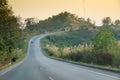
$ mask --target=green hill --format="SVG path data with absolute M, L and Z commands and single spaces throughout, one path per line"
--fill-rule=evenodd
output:
M 28 25 L 30 24 L 28 24 L 25 30 L 27 31 L 34 32 L 40 32 L 41 33 L 46 32 L 50 32 L 55 31 L 53 32 L 58 31 L 63 31 L 76 30 L 80 28 L 80 27 L 87 26 L 94 26 L 94 24 L 90 22 L 90 19 L 86 20 L 83 18 L 79 18 L 74 14 L 72 14 L 67 12 L 63 12 L 57 15 L 53 15 L 55 16 L 49 17 L 49 18 L 42 21 L 38 21 L 40 22 L 33 24 Z M 30 23 L 33 23 L 31 22 L 32 20 L 33 19 L 30 20 L 29 18 L 27 22 Z

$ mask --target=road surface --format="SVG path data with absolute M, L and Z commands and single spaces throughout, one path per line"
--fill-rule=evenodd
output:
M 19 63 L 7 69 L 0 72 L 0 80 L 120 80 L 120 74 L 116 73 L 114 73 L 107 71 L 100 70 L 87 67 L 82 66 L 69 63 L 59 61 L 48 58 L 45 56 L 44 56 L 42 52 L 39 43 L 40 45 L 40 39 L 46 36 L 47 35 L 41 34 L 43 35 L 33 37 L 29 42 L 28 51 L 27 55 L 25 59 Z

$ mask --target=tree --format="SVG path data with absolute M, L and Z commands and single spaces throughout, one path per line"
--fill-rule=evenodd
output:
M 3 39 L 0 35 L 0 51 L 4 50 L 5 48 L 5 44 Z
M 94 61 L 94 62 L 98 64 L 107 65 L 107 64 L 110 65 L 112 64 L 112 58 L 113 52 L 111 52 L 115 50 L 113 49 L 117 46 L 117 42 L 115 38 L 113 33 L 110 31 L 106 29 L 101 29 L 100 31 L 93 40 L 92 42 L 93 46 L 93 52 L 95 57 L 93 58 L 95 58 Z
M 3 60 L 5 63 L 5 60 L 7 64 L 8 63 L 10 62 L 12 57 L 11 58 L 12 54 L 12 52 L 16 47 L 17 49 L 17 46 L 19 39 L 21 36 L 21 31 L 19 27 L 18 19 L 15 15 L 14 17 L 12 9 L 8 4 L 8 0 L 0 0 L 0 58 L 4 58 L 0 60 Z M 1 65 L 1 61 L 0 63 Z
M 103 26 L 110 26 L 112 23 L 112 21 L 110 17 L 105 17 L 102 21 Z
M 26 26 L 28 26 L 38 23 L 38 20 L 34 18 L 28 18 L 25 20 Z
M 113 23 L 117 26 L 120 26 L 120 20 L 119 19 L 115 20 L 115 23 Z
M 106 29 L 101 29 L 100 31 L 93 40 L 92 42 L 94 46 L 94 49 L 97 53 L 97 51 L 102 50 L 106 52 L 110 52 L 109 51 L 112 47 L 116 46 L 116 42 L 117 44 L 114 34 L 112 32 Z
M 35 28 L 36 30 L 35 26 L 36 28 L 38 21 L 36 18 L 29 18 L 25 19 L 26 28 L 25 29 L 29 31 L 34 31 Z
M 11 8 L 8 4 L 7 0 L 1 0 L 0 3 L 0 20 L 1 18 L 0 23 L 0 34 L 3 39 L 5 43 L 8 47 L 11 46 L 11 47 L 15 46 L 15 44 L 17 41 L 20 35 L 20 31 L 21 32 L 19 28 L 18 19 L 18 18 L 13 15 L 13 12 Z
M 92 20 L 89 18 L 87 18 L 87 22 L 90 23 L 91 23 Z

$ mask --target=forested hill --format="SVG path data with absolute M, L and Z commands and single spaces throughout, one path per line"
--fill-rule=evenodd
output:
M 47 19 L 41 21 L 41 20 L 37 22 L 36 23 L 36 19 L 34 18 L 28 18 L 25 20 L 26 26 L 27 27 L 23 30 L 26 32 L 30 34 L 30 33 L 33 34 L 33 33 L 38 34 L 48 32 L 64 31 L 70 31 L 81 30 L 79 29 L 84 30 L 89 30 L 92 32 L 90 33 L 98 32 L 100 28 L 106 28 L 113 32 L 118 40 L 119 38 L 120 40 L 120 20 L 118 19 L 117 19 L 113 22 L 111 18 L 109 17 L 102 18 L 104 19 L 100 22 L 102 22 L 102 26 L 96 26 L 94 21 L 89 18 L 85 19 L 81 17 L 80 19 L 77 15 L 69 13 L 70 12 L 62 12 L 57 15 L 53 15 L 52 17 L 50 17 Z M 83 33 L 82 35 L 84 35 Z M 92 35 L 91 37 L 93 37 Z
M 80 25 L 78 30 L 74 30 L 75 28 L 75 26 L 73 26 L 74 29 L 71 28 L 70 31 L 58 34 L 48 36 L 42 40 L 42 47 L 45 52 L 46 55 L 50 56 L 64 59 L 69 60 L 80 62 L 81 62 L 98 65 L 106 66 L 112 68 L 119 68 L 120 70 L 120 40 L 120 21 L 119 19 L 114 22 L 112 21 L 110 17 L 106 17 L 102 20 L 102 24 L 104 25 L 98 27 L 92 24 L 90 24 L 90 19 L 88 18 L 81 27 Z M 73 22 L 69 23 L 70 24 Z
M 27 25 L 26 29 L 24 30 L 32 32 L 36 31 L 37 33 L 37 31 L 41 33 L 44 32 L 59 31 L 63 31 L 76 30 L 80 28 L 80 27 L 87 26 L 94 26 L 92 27 L 96 26 L 90 21 L 92 20 L 88 18 L 86 21 L 84 18 L 79 18 L 74 14 L 72 14 L 68 12 L 63 12 L 59 14 L 54 16 L 50 17 L 49 18 L 42 21 L 40 21 L 37 23 L 36 24 L 34 18 L 28 18 L 25 20 Z

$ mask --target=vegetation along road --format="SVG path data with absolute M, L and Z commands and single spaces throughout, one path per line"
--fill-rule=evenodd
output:
M 65 62 L 63 62 L 48 58 L 45 56 L 43 54 L 39 44 L 40 44 L 40 40 L 48 34 L 41 34 L 43 35 L 36 36 L 32 38 L 29 42 L 28 51 L 28 53 L 25 59 L 21 62 L 7 69 L 0 72 L 0 80 L 120 80 L 120 74 L 116 73 L 114 73 L 107 71 L 95 69 L 82 66 L 69 63 Z

